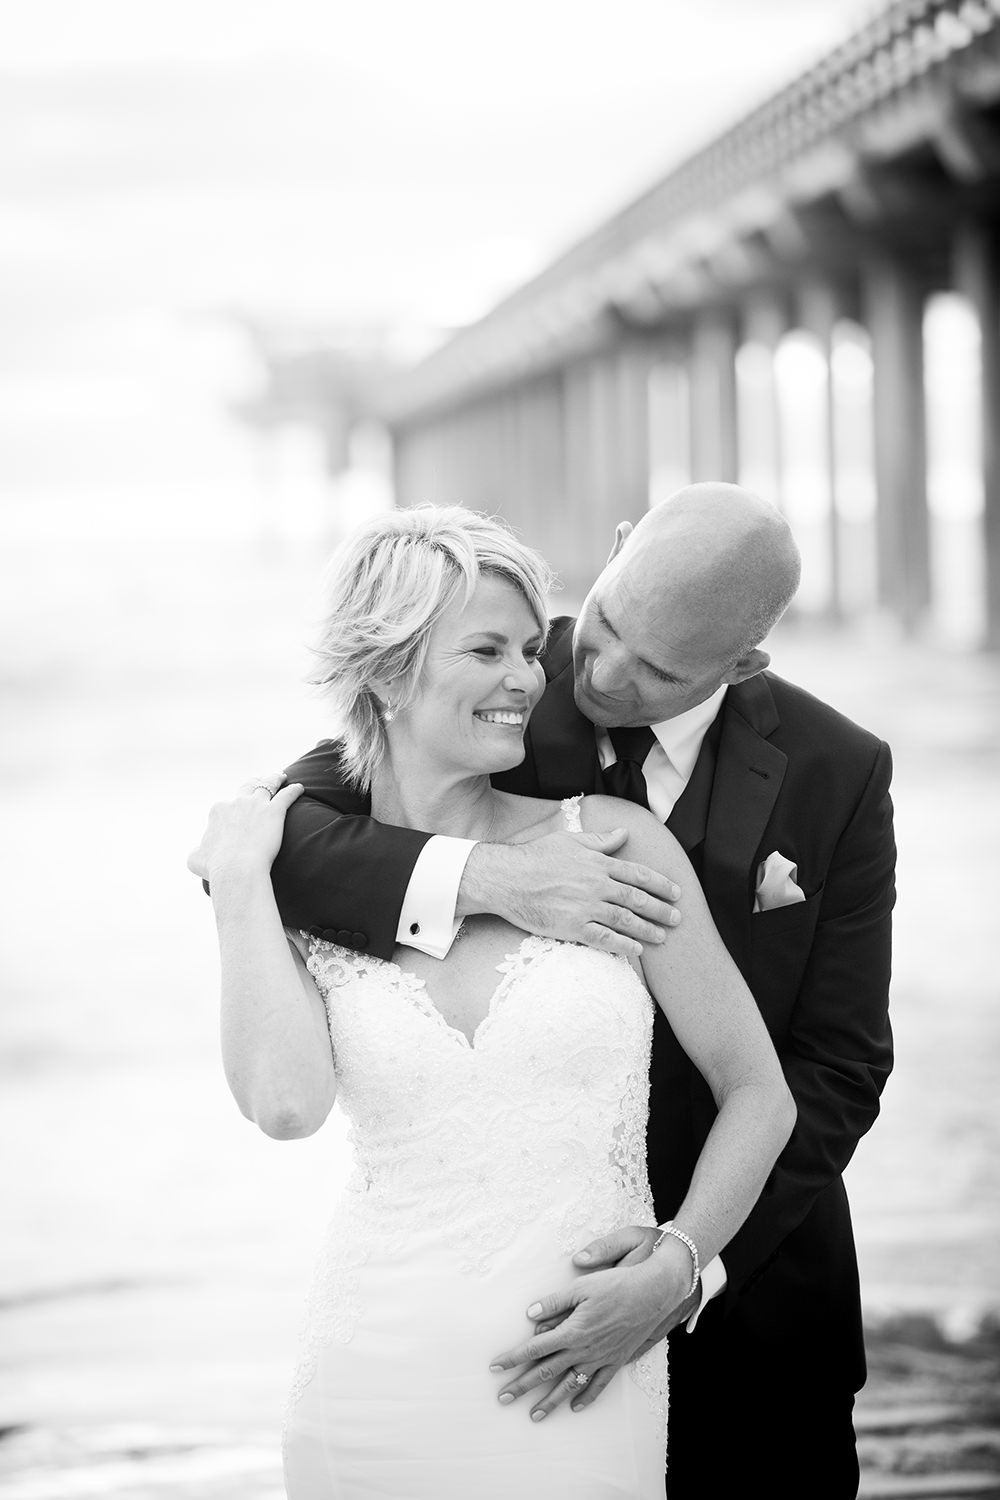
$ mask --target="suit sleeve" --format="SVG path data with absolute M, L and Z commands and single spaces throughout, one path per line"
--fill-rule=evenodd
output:
M 306 791 L 288 810 L 282 844 L 272 868 L 272 882 L 282 922 L 291 929 L 301 928 L 388 959 L 394 949 L 400 912 L 414 865 L 429 836 L 425 833 L 384 825 L 371 818 L 369 800 L 345 783 L 336 741 L 324 741 L 286 769 L 287 782 L 302 782 Z
M 750 1217 L 722 1254 L 729 1278 L 724 1304 L 729 1305 L 772 1259 L 785 1238 L 802 1222 L 819 1194 L 845 1171 L 859 1141 L 878 1116 L 880 1095 L 892 1066 L 892 1041 L 888 1010 L 891 957 L 891 916 L 895 895 L 895 844 L 890 793 L 891 755 L 882 743 L 863 793 L 838 841 L 826 880 L 813 944 L 786 1038 L 778 1044 L 784 1071 L 798 1108 L 796 1127 Z

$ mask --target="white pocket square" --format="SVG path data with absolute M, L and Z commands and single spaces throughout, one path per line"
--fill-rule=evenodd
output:
M 797 883 L 797 865 L 775 850 L 758 866 L 755 899 L 753 911 L 757 913 L 804 901 L 806 896 Z

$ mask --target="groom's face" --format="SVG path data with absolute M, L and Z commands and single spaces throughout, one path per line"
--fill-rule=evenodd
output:
M 575 700 L 580 711 L 599 727 L 617 727 L 655 724 L 672 718 L 707 699 L 723 682 L 731 679 L 724 632 L 717 622 L 692 621 L 671 610 L 669 597 L 648 586 L 648 581 L 613 563 L 598 579 L 584 603 L 575 628 L 573 646 Z

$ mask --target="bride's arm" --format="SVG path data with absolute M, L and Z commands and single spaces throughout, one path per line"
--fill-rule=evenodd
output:
M 314 1133 L 327 1117 L 336 1096 L 336 1081 L 324 1003 L 296 944 L 285 936 L 271 887 L 270 867 L 281 838 L 285 810 L 301 788 L 283 788 L 270 801 L 262 791 L 213 807 L 196 859 L 208 867 L 220 949 L 222 1053 L 228 1084 L 242 1112 L 273 1139 L 297 1139 Z
M 608 797 L 585 798 L 582 814 L 585 828 L 591 832 L 618 822 L 628 828 L 627 856 L 661 869 L 669 868 L 682 881 L 685 892 L 685 920 L 662 945 L 645 945 L 641 961 L 642 975 L 679 1041 L 712 1090 L 718 1113 L 695 1166 L 690 1187 L 672 1222 L 697 1245 L 702 1267 L 722 1250 L 748 1216 L 792 1130 L 797 1112 L 775 1051 L 751 993 L 720 938 L 691 865 L 673 835 L 647 811 Z M 672 1254 L 688 1255 L 681 1241 L 668 1242 Z
M 746 1219 L 793 1127 L 796 1109 L 765 1027 L 747 987 L 719 937 L 694 873 L 675 839 L 646 811 L 623 801 L 594 796 L 583 801 L 582 816 L 587 833 L 615 824 L 627 828 L 629 857 L 675 873 L 685 889 L 685 920 L 659 945 L 646 944 L 641 962 L 643 977 L 689 1056 L 705 1077 L 718 1105 L 718 1114 L 696 1164 L 690 1187 L 672 1223 L 695 1244 L 702 1266 L 718 1255 Z M 680 1317 L 693 1310 L 692 1258 L 682 1239 L 667 1235 L 659 1252 L 636 1262 L 631 1254 L 609 1266 L 606 1262 L 526 1308 L 537 1333 L 494 1358 L 490 1368 L 499 1373 L 521 1370 L 497 1390 L 501 1402 L 545 1385 L 549 1392 L 531 1410 L 536 1421 L 568 1398 L 578 1407 L 592 1401 L 620 1367 L 664 1336 Z M 593 1379 L 582 1396 L 574 1370 Z M 648 1246 L 651 1232 L 639 1230 L 640 1239 Z M 585 1260 L 578 1252 L 574 1264 L 582 1269 Z

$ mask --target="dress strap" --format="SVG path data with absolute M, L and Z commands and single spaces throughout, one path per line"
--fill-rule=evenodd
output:
M 579 794 L 575 796 L 566 798 L 560 803 L 568 832 L 583 832 L 580 813 L 580 806 L 582 802 L 583 794 Z

